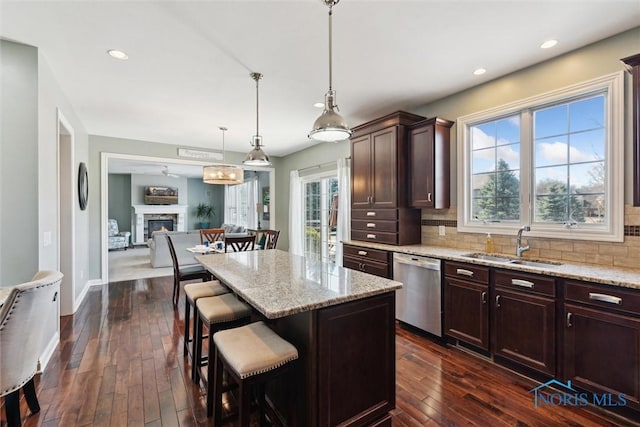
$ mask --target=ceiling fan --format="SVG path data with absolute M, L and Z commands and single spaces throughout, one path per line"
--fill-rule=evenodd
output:
M 172 173 L 169 172 L 168 168 L 169 167 L 165 165 L 163 169 L 162 170 L 162 174 L 168 177 L 177 178 L 181 177 L 180 176 L 176 174 Z

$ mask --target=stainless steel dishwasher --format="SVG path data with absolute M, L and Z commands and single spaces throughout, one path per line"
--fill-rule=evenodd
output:
M 442 336 L 441 284 L 441 261 L 437 259 L 399 253 L 394 253 L 393 262 L 394 280 L 402 282 L 404 287 L 396 292 L 396 319 L 440 337 Z

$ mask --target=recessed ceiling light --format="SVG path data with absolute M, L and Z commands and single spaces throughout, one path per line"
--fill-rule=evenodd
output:
M 486 73 L 487 70 L 483 68 L 478 68 L 472 73 L 475 75 L 481 75 L 485 73 Z
M 119 50 L 113 49 L 107 51 L 107 53 L 112 57 L 119 60 L 126 60 L 128 59 L 128 55 L 124 52 Z
M 550 39 L 541 44 L 540 48 L 545 49 L 547 49 L 555 46 L 556 44 L 557 46 L 558 41 L 554 39 Z
M 313 106 L 317 108 L 323 108 L 325 104 L 322 102 L 316 102 L 318 103 L 314 103 Z

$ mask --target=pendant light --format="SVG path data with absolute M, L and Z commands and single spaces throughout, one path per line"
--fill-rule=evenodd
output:
M 338 107 L 335 102 L 336 100 L 336 94 L 332 87 L 332 7 L 337 4 L 340 0 L 323 0 L 325 4 L 329 7 L 329 89 L 325 96 L 325 101 L 324 110 L 320 117 L 315 121 L 312 129 L 308 136 L 309 138 L 317 141 L 330 142 L 336 142 L 348 139 L 352 133 L 342 116 L 337 113 Z
M 271 165 L 269 157 L 262 149 L 262 138 L 259 134 L 259 100 L 258 81 L 262 78 L 262 74 L 253 72 L 249 75 L 256 81 L 256 133 L 252 138 L 252 143 L 253 149 L 248 153 L 243 161 L 243 164 L 254 166 L 267 166 Z
M 244 172 L 242 168 L 236 165 L 226 164 L 224 162 L 224 139 L 225 133 L 228 129 L 225 127 L 218 127 L 222 132 L 222 152 L 223 156 L 222 163 L 220 163 L 209 165 L 203 167 L 203 182 L 207 184 L 228 184 L 230 185 L 243 183 Z

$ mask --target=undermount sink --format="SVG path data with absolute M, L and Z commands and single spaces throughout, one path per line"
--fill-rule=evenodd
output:
M 553 261 L 539 260 L 529 260 L 499 255 L 495 255 L 482 253 L 472 253 L 468 254 L 464 254 L 461 256 L 469 258 L 506 264 L 510 264 L 530 266 L 534 267 L 545 268 L 553 267 L 562 265 L 561 263 Z

